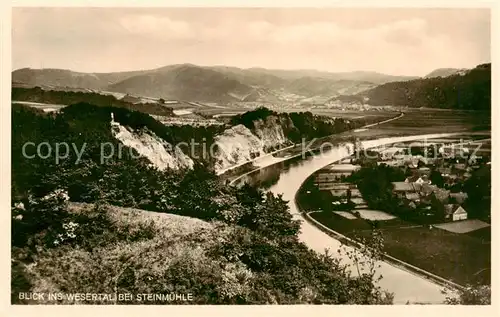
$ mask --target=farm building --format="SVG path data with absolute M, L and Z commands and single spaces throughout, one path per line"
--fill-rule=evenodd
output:
M 448 204 L 444 206 L 445 208 L 445 219 L 448 220 L 454 221 L 463 220 L 467 219 L 467 213 L 464 208 L 457 204 Z

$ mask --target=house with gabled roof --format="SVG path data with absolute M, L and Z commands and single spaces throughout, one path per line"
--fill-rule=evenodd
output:
M 447 204 L 445 205 L 444 206 L 445 216 L 445 220 L 453 221 L 466 220 L 468 215 L 467 214 L 466 210 L 461 206 L 457 204 Z
M 429 176 L 423 175 L 421 176 L 417 175 L 413 175 L 415 176 L 411 176 L 405 179 L 405 182 L 409 183 L 424 184 L 430 184 L 431 182 L 428 177 Z

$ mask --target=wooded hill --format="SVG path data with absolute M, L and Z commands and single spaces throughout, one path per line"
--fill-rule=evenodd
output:
M 333 99 L 346 102 L 359 103 L 366 103 L 375 106 L 391 105 L 405 107 L 418 107 L 472 110 L 490 111 L 491 107 L 491 63 L 479 65 L 475 68 L 468 71 L 463 74 L 456 74 L 446 77 L 439 77 L 418 79 L 386 83 L 353 96 L 340 96 Z

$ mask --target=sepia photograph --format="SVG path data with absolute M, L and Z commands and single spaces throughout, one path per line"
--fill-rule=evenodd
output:
M 41 305 L 491 305 L 492 271 L 492 9 L 488 7 L 279 7 L 106 7 L 20 6 L 11 8 L 11 65 L 6 71 L 10 93 L 10 305 Z

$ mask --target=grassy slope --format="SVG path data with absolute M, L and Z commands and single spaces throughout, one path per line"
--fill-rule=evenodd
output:
M 76 293 L 87 292 L 96 293 L 131 292 L 136 285 L 151 280 L 153 276 L 159 284 L 162 276 L 171 264 L 177 261 L 199 263 L 207 263 L 207 259 L 204 253 L 206 246 L 203 241 L 195 242 L 191 234 L 204 229 L 210 231 L 214 229 L 214 225 L 195 218 L 128 208 L 121 208 L 109 206 L 107 212 L 110 217 L 117 227 L 129 231 L 139 230 L 141 224 L 145 225 L 152 224 L 154 228 L 154 237 L 150 239 L 134 241 L 119 241 L 118 243 L 99 246 L 90 251 L 79 248 L 73 248 L 65 246 L 54 249 L 50 249 L 41 255 L 36 265 L 28 265 L 27 272 L 29 279 L 33 286 L 31 292 L 57 292 Z M 74 213 L 92 213 L 92 204 L 74 204 L 70 205 L 70 211 Z M 130 267 L 134 270 L 134 282 L 127 286 L 118 280 L 126 274 Z M 153 288 L 155 283 L 150 284 Z

